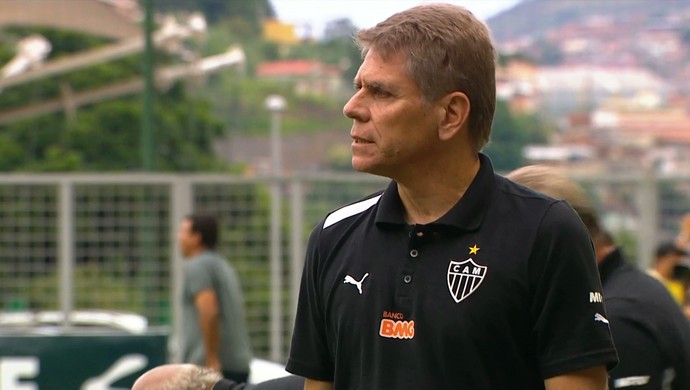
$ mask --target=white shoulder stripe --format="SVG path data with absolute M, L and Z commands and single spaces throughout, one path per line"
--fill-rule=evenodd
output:
M 337 210 L 329 215 L 326 219 L 323 227 L 324 229 L 342 220 L 360 213 L 368 209 L 377 203 L 381 196 L 382 195 L 378 195 L 378 196 L 356 203 L 349 205 Z

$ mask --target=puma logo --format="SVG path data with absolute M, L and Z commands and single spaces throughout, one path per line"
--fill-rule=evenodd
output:
M 358 290 L 360 295 L 362 294 L 362 284 L 365 279 L 369 276 L 369 273 L 366 273 L 360 281 L 355 280 L 352 276 L 348 275 L 344 278 L 344 284 L 352 284 L 356 286 Z
M 595 321 L 599 321 L 605 323 L 605 324 L 609 324 L 609 322 L 604 316 L 599 313 L 595 313 L 594 319 Z

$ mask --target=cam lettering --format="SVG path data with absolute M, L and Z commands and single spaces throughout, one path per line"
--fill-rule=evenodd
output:
M 381 320 L 379 335 L 386 338 L 411 339 L 414 338 L 414 321 L 395 321 L 385 318 Z
M 465 265 L 464 268 L 461 264 L 456 264 L 451 266 L 451 268 L 452 272 L 457 273 L 464 274 L 481 275 L 481 268 L 479 267 L 472 267 Z

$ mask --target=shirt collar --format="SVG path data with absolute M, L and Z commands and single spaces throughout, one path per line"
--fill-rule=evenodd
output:
M 495 184 L 493 167 L 488 156 L 479 153 L 480 169 L 463 196 L 446 214 L 430 225 L 447 226 L 468 231 L 475 230 L 480 226 L 494 190 Z M 391 181 L 381 197 L 376 215 L 376 224 L 381 227 L 387 225 L 406 225 L 403 206 L 399 196 L 396 181 Z

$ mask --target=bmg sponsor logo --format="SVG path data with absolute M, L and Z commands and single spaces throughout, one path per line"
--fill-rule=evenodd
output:
M 402 313 L 384 311 L 380 324 L 379 333 L 380 337 L 402 339 L 410 339 L 414 338 L 415 330 L 415 325 L 414 320 L 404 320 L 404 317 Z

